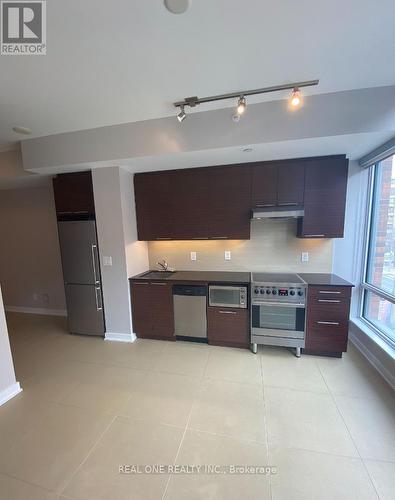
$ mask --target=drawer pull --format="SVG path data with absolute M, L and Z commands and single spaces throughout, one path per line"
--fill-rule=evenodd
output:
M 153 282 L 150 284 L 157 286 L 167 286 L 167 283 L 161 282 Z
M 331 303 L 341 303 L 341 301 L 340 300 L 330 299 L 318 299 L 318 302 Z
M 273 207 L 277 205 L 274 204 L 256 204 L 258 205 L 254 205 L 259 208 L 268 207 Z
M 133 285 L 147 285 L 150 283 L 146 282 L 134 282 Z
M 170 240 L 173 238 L 167 237 L 157 237 L 156 240 L 161 241 L 165 241 Z
M 326 325 L 330 325 L 339 326 L 340 324 L 339 322 L 323 321 L 317 321 L 317 324 Z
M 328 291 L 320 290 L 319 293 L 322 294 L 341 294 L 341 292 L 339 291 Z
M 211 239 L 228 239 L 228 237 L 226 236 L 215 236 L 211 237 Z
M 228 311 L 220 310 L 219 313 L 222 314 L 231 314 L 235 315 L 238 314 L 234 311 Z
M 306 234 L 303 236 L 308 237 L 325 237 L 325 234 Z
M 298 203 L 294 202 L 289 202 L 285 203 L 280 203 L 277 205 L 282 206 L 295 206 L 299 205 Z

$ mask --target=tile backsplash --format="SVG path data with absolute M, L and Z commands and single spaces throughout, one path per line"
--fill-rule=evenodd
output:
M 296 220 L 266 220 L 266 221 L 251 221 L 251 240 L 205 241 L 153 241 L 148 244 L 150 268 L 155 270 L 157 261 L 164 259 L 168 261 L 170 267 L 180 270 L 276 271 L 309 272 L 332 272 L 332 259 L 333 241 L 329 239 L 300 239 L 296 237 Z M 301 262 L 301 252 L 309 252 L 309 262 Z M 231 260 L 224 260 L 224 251 L 231 251 Z M 191 261 L 190 252 L 196 252 L 196 261 Z

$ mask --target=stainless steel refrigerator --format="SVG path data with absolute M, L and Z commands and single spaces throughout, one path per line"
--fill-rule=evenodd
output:
M 80 221 L 62 221 L 58 222 L 59 235 L 67 308 L 69 329 L 71 333 L 104 336 L 105 330 L 99 257 L 95 221 L 91 220 L 84 220 Z

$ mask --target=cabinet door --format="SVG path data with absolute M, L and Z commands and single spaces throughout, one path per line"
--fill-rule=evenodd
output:
M 245 309 L 227 308 L 213 307 L 208 307 L 208 340 L 209 344 L 236 347 L 248 347 L 250 343 L 249 328 L 249 320 L 248 311 Z
M 254 165 L 252 168 L 252 207 L 266 207 L 275 206 L 277 202 L 278 178 L 278 167 L 274 164 L 267 163 L 259 165 Z
M 209 236 L 213 239 L 250 239 L 250 210 L 251 186 L 250 167 L 246 165 L 237 165 L 210 169 L 209 178 L 209 195 L 208 199 L 209 215 L 208 219 L 209 229 Z
M 92 180 L 91 171 L 66 174 L 58 174 L 53 180 L 54 195 L 56 210 L 58 217 L 70 215 L 94 215 L 95 211 Z
M 304 163 L 300 162 L 288 162 L 285 164 L 278 165 L 278 179 L 277 202 L 278 206 L 289 206 L 302 205 L 304 198 L 305 168 Z
M 153 338 L 175 340 L 173 303 L 172 286 L 170 283 L 164 282 L 150 282 L 150 295 L 151 304 L 150 313 L 152 320 L 152 330 L 151 334 Z
M 344 158 L 338 158 L 334 159 L 323 159 L 315 161 L 311 161 L 306 165 L 304 205 L 305 215 L 298 223 L 298 236 L 308 238 L 342 238 L 344 233 L 344 225 L 348 167 L 348 161 Z
M 132 282 L 131 285 L 132 318 L 133 326 L 133 330 L 137 337 L 142 338 L 152 336 L 152 326 L 151 295 L 151 288 L 149 282 Z
M 136 213 L 138 233 L 138 239 L 143 241 L 172 239 L 174 235 L 174 202 L 172 190 L 172 174 L 169 172 L 161 172 L 159 173 L 136 174 L 134 178 Z
M 200 239 L 209 239 L 209 223 L 211 215 L 209 204 L 209 184 L 208 169 L 204 168 L 200 169 L 190 169 L 174 173 L 172 184 L 172 188 L 174 204 L 174 215 L 175 225 L 174 238 L 183 240 Z

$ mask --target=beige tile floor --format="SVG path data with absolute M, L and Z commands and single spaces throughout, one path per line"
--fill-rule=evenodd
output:
M 223 500 L 254 499 L 291 500 L 348 500 L 395 500 L 395 394 L 352 346 L 342 360 L 307 356 L 297 359 L 286 349 L 262 348 L 256 356 L 248 351 L 192 344 L 139 340 L 133 344 L 108 343 L 100 339 L 68 335 L 63 318 L 10 314 L 8 320 L 17 377 L 25 391 L 0 408 L 0 500 Z M 144 464 L 241 466 L 254 465 L 275 467 L 272 474 L 119 474 L 119 466 Z

